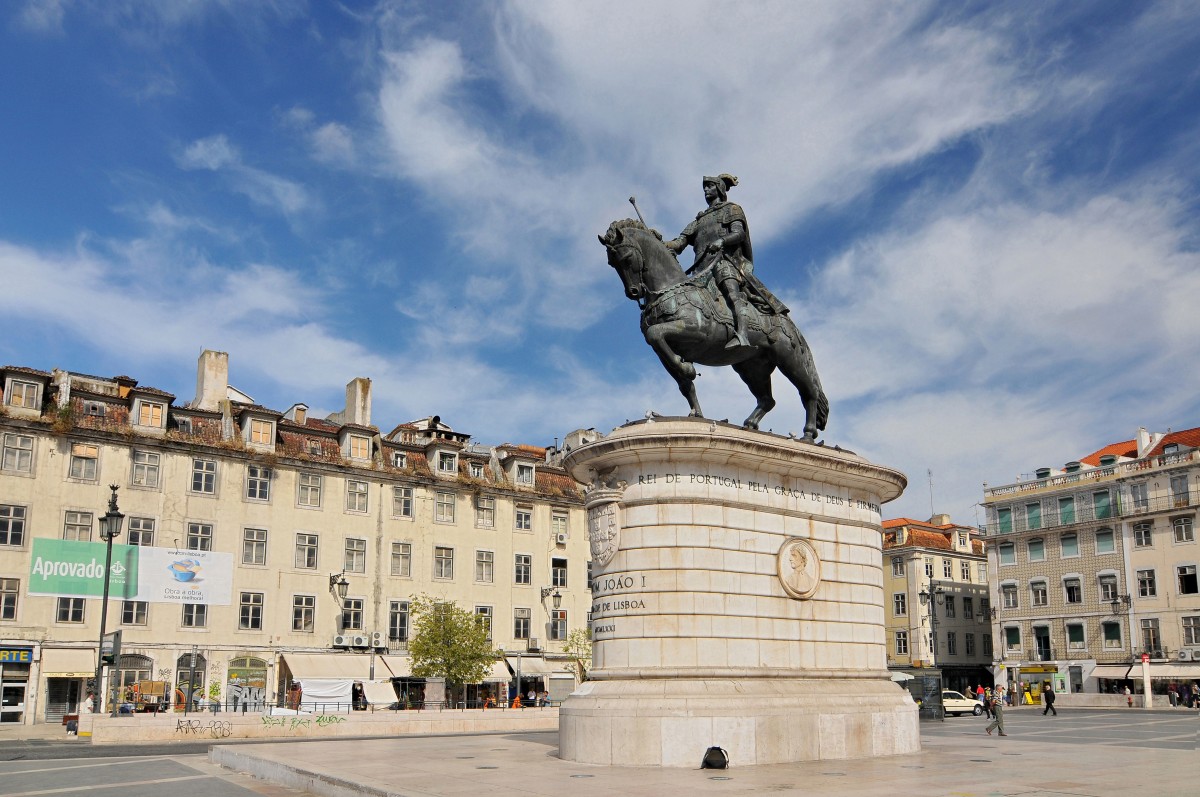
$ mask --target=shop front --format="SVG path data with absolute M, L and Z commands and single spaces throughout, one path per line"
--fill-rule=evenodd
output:
M 90 686 L 95 674 L 96 658 L 96 648 L 59 648 L 43 646 L 41 652 L 41 675 L 45 683 L 44 720 L 48 723 L 61 723 L 65 715 L 77 715 L 82 711 Z
M 30 672 L 33 660 L 33 647 L 17 646 L 0 647 L 0 709 L 0 724 L 20 724 L 26 721 L 28 701 L 31 696 L 29 689 Z

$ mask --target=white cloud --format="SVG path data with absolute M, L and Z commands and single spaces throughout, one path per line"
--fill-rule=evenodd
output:
M 176 158 L 178 165 L 185 170 L 195 170 L 199 169 L 225 172 L 229 175 L 230 185 L 233 190 L 246 196 L 256 204 L 290 216 L 315 209 L 316 203 L 307 190 L 297 182 L 245 164 L 237 150 L 222 133 L 193 141 Z
M 30 30 L 43 33 L 63 33 L 63 21 L 68 0 L 26 0 L 25 4 L 17 18 L 21 25 Z
M 314 156 L 318 161 L 335 164 L 342 163 L 348 164 L 354 162 L 355 150 L 352 135 L 348 127 L 339 123 L 329 122 L 312 131 L 310 138 Z

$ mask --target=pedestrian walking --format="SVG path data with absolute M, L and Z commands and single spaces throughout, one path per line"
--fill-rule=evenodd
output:
M 992 690 L 989 688 L 984 691 L 982 699 L 983 709 L 986 716 L 990 719 L 993 715 L 993 706 L 994 696 Z
M 1048 682 L 1043 685 L 1043 693 L 1042 698 L 1045 705 L 1043 712 L 1043 716 L 1050 712 L 1057 717 L 1057 712 L 1054 706 L 1056 695 Z
M 1004 713 L 1003 702 L 1004 691 L 1003 687 L 997 687 L 994 693 L 996 697 L 993 704 L 994 719 L 985 729 L 988 735 L 991 735 L 993 729 L 998 729 L 998 735 L 1003 737 L 1008 735 L 1004 731 L 1003 711 Z

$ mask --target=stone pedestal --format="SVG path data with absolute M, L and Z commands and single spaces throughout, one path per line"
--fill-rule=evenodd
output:
M 560 714 L 560 757 L 573 761 L 613 765 L 698 767 L 708 746 L 724 747 L 733 766 L 909 753 L 920 749 L 917 708 L 907 693 L 890 681 L 886 667 L 880 505 L 899 496 L 907 483 L 902 473 L 872 464 L 853 454 L 700 419 L 661 419 L 627 426 L 568 454 L 566 465 L 577 479 L 590 485 L 587 502 L 593 568 L 593 667 L 589 679 L 563 703 Z

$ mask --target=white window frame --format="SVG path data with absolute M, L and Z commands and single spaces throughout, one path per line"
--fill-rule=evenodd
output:
M 263 628 L 263 621 L 265 605 L 265 596 L 263 592 L 243 591 L 239 593 L 239 611 L 238 630 L 261 631 Z
M 898 592 L 893 594 L 893 615 L 898 617 L 907 616 L 907 594 L 903 592 Z
M 1171 519 L 1173 539 L 1175 544 L 1191 544 L 1195 542 L 1194 518 L 1191 515 L 1175 517 Z
M 218 468 L 216 460 L 200 457 L 193 457 L 190 475 L 188 492 L 196 495 L 217 496 L 217 484 Z
M 367 543 L 366 538 L 346 538 L 344 546 L 344 572 L 355 573 L 366 573 Z
M 433 579 L 440 581 L 448 581 L 454 579 L 454 548 L 450 546 L 438 545 L 434 547 L 433 570 Z
M 391 577 L 406 578 L 412 578 L 412 543 L 405 541 L 392 541 L 389 565 L 389 572 Z
M 535 469 L 534 465 L 523 463 L 518 463 L 515 470 L 516 480 L 516 484 L 523 486 L 533 486 L 536 480 Z
M 905 564 L 903 556 L 891 556 L 892 576 L 895 577 L 903 577 L 905 574 Z
M 209 522 L 189 521 L 186 524 L 186 546 L 187 550 L 208 551 L 214 550 L 215 525 Z
M 475 526 L 481 528 L 495 528 L 495 497 L 490 495 L 481 494 L 476 496 L 475 501 Z
M 358 514 L 366 514 L 369 510 L 369 486 L 367 480 L 346 478 L 345 483 L 346 488 L 345 497 L 345 511 Z
M 182 605 L 181 620 L 181 628 L 208 628 L 208 605 L 203 603 L 186 603 Z
M 161 457 L 159 453 L 135 449 L 131 455 L 131 486 L 136 488 L 153 489 L 159 489 L 161 482 Z
M 163 429 L 165 425 L 167 415 L 166 404 L 162 402 L 139 398 L 136 402 L 137 406 L 134 414 L 134 424 L 141 427 Z
M 532 531 L 532 508 L 524 507 L 517 507 L 514 512 L 514 529 L 518 531 Z
M 347 437 L 348 458 L 360 461 L 367 461 L 371 459 L 371 438 L 363 435 L 351 434 Z
M 40 400 L 42 384 L 38 382 L 28 381 L 15 378 L 9 378 L 8 387 L 4 395 L 6 405 L 23 409 L 40 410 Z
M 456 505 L 457 493 L 446 491 L 435 491 L 435 514 L 434 523 L 452 524 L 456 522 Z
M 393 485 L 392 517 L 398 518 L 413 519 L 414 489 L 410 486 Z
M 293 613 L 291 629 L 293 633 L 315 633 L 316 595 L 293 594 Z
M 0 547 L 9 548 L 22 548 L 26 545 L 27 537 L 28 507 L 23 505 L 11 504 L 0 504 L 0 524 L 3 528 L 3 538 L 0 542 Z
M 304 508 L 318 509 L 322 506 L 323 483 L 323 475 L 319 474 L 300 472 L 297 479 L 297 506 Z
M 269 502 L 273 475 L 272 468 L 261 465 L 248 464 L 246 474 L 245 498 L 250 501 L 259 502 Z
M 87 482 L 94 482 L 98 481 L 100 446 L 89 443 L 71 443 L 68 478 L 73 480 Z
M 250 418 L 246 428 L 247 441 L 250 445 L 269 447 L 274 445 L 275 439 L 275 426 L 274 422 L 268 419 L 254 418 Z
M 295 569 L 308 570 L 317 570 L 319 565 L 319 535 L 311 532 L 296 532 L 293 564 Z M 308 564 L 309 560 L 308 551 L 311 551 L 311 558 L 312 564 Z M 300 558 L 302 551 L 304 555 L 304 559 L 302 564 Z
M 908 632 L 904 630 L 899 630 L 894 633 L 895 656 L 905 656 L 909 655 L 908 636 Z
M 13 433 L 5 433 L 0 441 L 0 470 L 12 473 L 33 474 L 33 466 L 34 440 L 33 436 Z
M 266 566 L 267 560 L 269 534 L 267 529 L 247 527 L 243 529 L 242 564 L 252 566 Z
M 480 583 L 489 584 L 494 582 L 495 551 L 483 549 L 476 550 L 475 573 L 475 582 Z
M 456 453 L 441 451 L 437 453 L 437 473 L 444 475 L 456 475 L 458 471 L 458 457 Z

